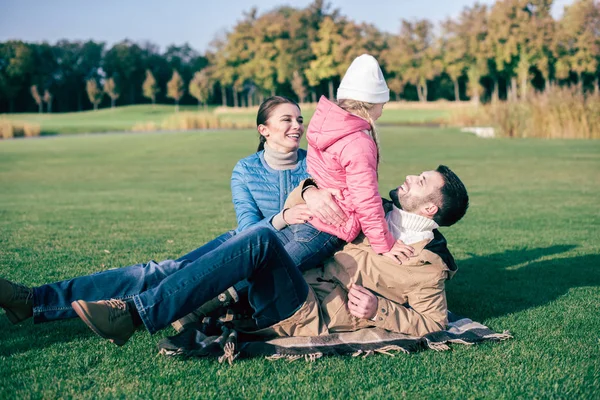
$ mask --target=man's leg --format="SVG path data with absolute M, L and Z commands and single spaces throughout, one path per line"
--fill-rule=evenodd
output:
M 189 261 L 177 262 L 170 259 L 159 263 L 151 261 L 146 264 L 139 264 L 100 272 L 67 280 L 44 285 L 33 288 L 33 302 L 34 322 L 37 323 L 77 317 L 71 306 L 71 302 L 78 299 L 83 299 L 90 301 L 113 299 L 120 299 L 125 300 L 158 284 L 161 280 L 190 263 Z
M 274 323 L 291 316 L 306 299 L 308 292 L 308 287 L 300 273 L 274 233 L 267 227 L 244 232 L 225 242 L 218 250 L 204 256 L 161 281 L 159 285 L 133 297 L 133 302 L 142 321 L 150 333 L 154 333 L 211 299 L 242 279 L 249 279 L 251 286 L 250 290 L 251 304 L 255 307 L 257 320 L 261 325 Z
M 205 254 L 217 248 L 222 244 L 233 237 L 236 234 L 235 231 L 231 230 L 219 236 L 211 241 L 196 249 L 180 257 L 175 261 L 182 261 L 186 260 L 190 261 L 194 261 L 201 257 Z
M 177 260 L 168 260 L 158 263 L 151 261 L 146 264 L 137 264 L 132 266 L 104 271 L 89 275 L 45 285 L 33 289 L 33 301 L 34 323 L 77 317 L 71 306 L 71 302 L 78 300 L 92 301 L 114 299 L 126 300 L 156 285 L 163 279 L 204 255 L 217 248 L 226 241 L 233 237 L 233 232 L 227 232 L 197 249 L 181 257 Z

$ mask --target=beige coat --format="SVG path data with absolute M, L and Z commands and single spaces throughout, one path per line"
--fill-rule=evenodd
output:
M 365 236 L 361 234 L 356 240 L 347 244 L 331 258 L 326 261 L 323 267 L 307 271 L 304 276 L 311 289 L 307 300 L 293 316 L 267 329 L 267 333 L 283 336 L 313 336 L 326 334 L 330 332 L 351 331 L 366 327 L 376 326 L 390 331 L 419 336 L 444 329 L 447 323 L 447 308 L 445 290 L 445 281 L 451 278 L 455 272 L 450 270 L 440 256 L 424 248 L 430 241 L 426 240 L 411 245 L 415 250 L 414 256 L 400 265 L 374 252 Z M 378 297 L 378 309 L 374 320 L 359 319 L 351 315 L 346 305 L 348 289 L 353 282 L 372 291 Z M 288 200 L 287 206 L 291 206 L 299 197 L 298 193 L 293 192 Z

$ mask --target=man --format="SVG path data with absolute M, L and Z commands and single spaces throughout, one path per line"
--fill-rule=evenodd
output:
M 411 261 L 403 264 L 407 267 L 420 266 L 403 272 L 408 277 L 406 282 L 396 281 L 399 265 L 391 260 L 373 253 L 365 239 L 361 238 L 348 245 L 320 270 L 308 273 L 307 280 L 317 282 L 312 290 L 272 230 L 263 228 L 247 231 L 227 241 L 219 248 L 171 274 L 147 274 L 146 289 L 125 300 L 110 300 L 94 302 L 73 301 L 72 306 L 76 313 L 94 332 L 122 346 L 142 323 L 152 334 L 190 312 L 241 280 L 247 279 L 249 283 L 248 296 L 256 326 L 277 334 L 311 336 L 337 330 L 352 330 L 363 326 L 378 325 L 388 329 L 411 333 L 411 323 L 420 332 L 442 329 L 445 322 L 445 301 L 443 282 L 455 267 L 441 234 L 433 232 L 438 225 L 447 226 L 454 224 L 464 215 L 468 206 L 467 191 L 456 175 L 446 167 L 440 166 L 436 171 L 427 171 L 418 176 L 408 176 L 405 183 L 390 193 L 395 207 L 387 215 L 391 231 L 401 240 L 415 242 Z M 27 302 L 16 288 L 9 301 L 0 300 L 0 305 L 10 313 L 21 310 Z M 291 206 L 300 199 L 299 190 L 287 200 Z M 349 315 L 339 314 L 345 304 L 347 290 Z M 425 288 L 412 296 L 414 285 Z M 402 254 L 407 255 L 412 249 L 406 248 Z M 428 276 L 423 281 L 415 277 Z

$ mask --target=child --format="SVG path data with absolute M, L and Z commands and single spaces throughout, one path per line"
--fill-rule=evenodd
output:
M 375 252 L 394 258 L 395 251 L 390 253 L 395 246 L 401 246 L 401 241 L 397 244 L 387 225 L 381 199 L 378 192 L 377 171 L 379 159 L 378 141 L 374 123 L 382 114 L 383 106 L 389 99 L 389 91 L 377 60 L 369 55 L 363 54 L 353 61 L 342 80 L 337 92 L 338 104 L 321 97 L 314 115 L 311 120 L 307 132 L 308 148 L 307 163 L 309 172 L 320 188 L 333 188 L 341 190 L 342 196 L 337 201 L 348 217 L 346 223 L 340 226 L 329 225 L 315 218 L 310 222 L 318 230 L 329 233 L 349 242 L 355 239 L 361 230 L 369 240 L 372 248 Z

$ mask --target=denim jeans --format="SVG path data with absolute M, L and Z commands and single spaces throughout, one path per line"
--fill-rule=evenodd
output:
M 158 285 L 133 297 L 133 301 L 144 324 L 150 333 L 154 333 L 187 314 L 241 280 L 245 279 L 249 282 L 248 300 L 254 311 L 253 317 L 259 328 L 267 327 L 291 316 L 305 301 L 308 294 L 308 285 L 276 234 L 271 229 L 262 227 L 242 232 L 220 246 L 218 250 L 208 253 L 162 280 Z
M 34 323 L 78 317 L 71 307 L 71 302 L 78 300 L 94 301 L 112 299 L 110 298 L 126 300 L 158 284 L 162 279 L 209 252 L 215 249 L 235 235 L 235 231 L 229 231 L 200 247 L 174 261 L 169 260 L 158 263 L 151 261 L 146 264 L 138 264 L 126 267 L 113 269 L 33 288 Z
M 331 234 L 320 231 L 309 223 L 290 225 L 281 231 L 277 231 L 277 236 L 283 243 L 286 251 L 290 256 L 296 266 L 303 272 L 315 267 L 334 254 L 344 243 L 344 241 Z
M 198 271 L 213 270 L 208 281 L 210 287 L 205 287 L 205 281 L 197 283 L 196 291 L 202 293 L 200 298 L 207 301 L 236 283 L 236 290 L 249 285 L 248 298 L 255 312 L 254 316 L 259 326 L 268 326 L 292 314 L 298 306 L 297 301 L 287 297 L 285 290 L 291 290 L 290 297 L 299 291 L 290 289 L 304 283 L 303 279 L 291 285 L 289 267 L 293 267 L 300 277 L 298 269 L 304 270 L 312 268 L 334 253 L 344 243 L 336 237 L 317 230 L 309 224 L 291 225 L 279 232 L 268 228 L 252 228 L 235 236 L 229 232 L 176 260 L 167 260 L 160 263 L 151 262 L 102 272 L 34 288 L 34 322 L 40 322 L 77 317 L 70 305 L 74 300 L 98 301 L 112 298 L 124 300 L 134 299 L 144 322 L 151 333 L 201 306 L 196 297 L 177 299 L 166 299 L 177 305 L 164 312 L 151 311 L 164 307 L 152 305 L 163 303 L 165 290 L 169 293 L 187 281 L 197 282 Z M 261 265 L 252 264 L 255 259 L 246 258 L 260 249 L 270 248 L 276 248 L 280 253 L 285 254 L 284 271 L 268 272 L 277 268 L 270 267 L 262 272 L 260 280 L 254 277 L 244 284 L 244 279 L 250 278 Z M 232 259 L 231 249 L 247 248 L 248 254 Z M 262 261 L 273 264 L 272 259 Z M 221 262 L 217 269 L 214 262 Z M 261 246 L 260 239 L 267 241 Z M 304 301 L 305 296 L 296 296 Z M 279 262 L 283 259 L 283 255 L 279 255 Z

